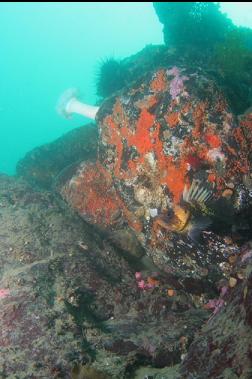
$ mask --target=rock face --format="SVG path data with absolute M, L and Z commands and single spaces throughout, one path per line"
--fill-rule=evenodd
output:
M 179 362 L 180 356 L 185 350 L 199 326 L 206 319 L 208 311 L 200 308 L 194 309 L 191 298 L 183 291 L 167 292 L 171 285 L 167 280 L 154 278 L 142 273 L 142 279 L 135 279 L 135 269 L 112 247 L 76 215 L 72 213 L 58 197 L 49 192 L 35 190 L 22 180 L 0 176 L 0 236 L 0 258 L 1 262 L 0 291 L 0 378 L 9 378 L 16 376 L 20 378 L 81 378 L 82 365 L 89 363 L 93 368 L 84 372 L 101 372 L 109 378 L 122 378 L 128 373 L 133 376 L 134 368 L 141 364 L 152 363 L 159 368 Z M 148 289 L 141 288 L 141 280 L 148 282 Z
M 194 341 L 191 345 L 186 358 L 182 365 L 181 374 L 181 378 L 191 378 L 192 376 L 197 379 L 206 378 L 239 378 L 248 379 L 252 377 L 252 342 L 251 344 L 252 330 L 251 292 L 252 286 L 252 254 L 251 243 L 242 245 L 239 256 L 235 258 L 233 268 L 229 276 L 229 280 L 223 288 L 223 297 L 216 301 L 211 303 L 212 308 L 215 314 L 195 337 Z M 252 118 L 251 114 L 247 114 L 241 120 L 240 124 L 246 138 L 247 144 L 244 151 L 251 145 L 251 134 Z M 251 147 L 247 150 L 251 160 Z
M 67 133 L 53 142 L 36 148 L 26 154 L 26 156 L 18 162 L 17 169 L 17 175 L 24 178 L 30 183 L 48 189 L 52 186 L 56 177 L 60 174 L 62 170 L 79 162 L 85 159 L 91 159 L 95 157 L 97 152 L 97 127 L 93 124 L 89 124 L 73 130 Z
M 194 341 L 191 345 L 186 358 L 182 365 L 181 378 L 193 378 L 197 379 L 206 378 L 239 378 L 248 379 L 252 377 L 252 298 L 252 253 L 251 246 L 245 246 L 231 274 L 229 285 L 226 289 L 222 304 L 217 314 L 213 317 L 207 323 L 196 336 Z

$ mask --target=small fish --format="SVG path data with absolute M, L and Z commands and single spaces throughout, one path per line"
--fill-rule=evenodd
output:
M 182 232 L 186 227 L 189 221 L 191 216 L 191 212 L 187 209 L 183 207 L 176 205 L 175 207 L 174 205 L 173 212 L 174 212 L 173 217 L 171 217 L 169 225 L 170 225 L 170 230 L 173 230 L 178 232 Z
M 169 219 L 165 219 L 160 222 L 160 226 L 169 231 L 185 234 L 194 242 L 196 243 L 200 242 L 201 233 L 208 228 L 211 224 L 211 219 L 206 216 L 199 215 L 195 217 L 190 210 L 185 207 L 179 206 L 175 206 L 173 210 L 173 214 Z
M 159 222 L 160 226 L 167 230 L 179 233 L 186 234 L 193 242 L 198 243 L 200 240 L 201 232 L 206 229 L 211 225 L 211 218 L 208 216 L 211 214 L 210 210 L 206 205 L 207 201 L 212 197 L 212 193 L 205 186 L 201 186 L 200 181 L 193 180 L 192 185 L 188 189 L 186 185 L 183 192 L 183 205 L 175 205 L 172 211 L 172 214 L 164 216 Z

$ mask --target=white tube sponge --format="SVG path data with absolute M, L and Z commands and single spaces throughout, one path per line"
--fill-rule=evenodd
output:
M 61 95 L 56 108 L 58 113 L 62 116 L 66 118 L 70 118 L 73 113 L 80 114 L 84 116 L 93 120 L 94 120 L 99 107 L 85 104 L 78 100 L 78 93 L 77 89 L 72 88 L 67 90 Z

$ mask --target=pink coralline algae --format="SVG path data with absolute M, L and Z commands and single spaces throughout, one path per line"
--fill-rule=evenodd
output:
M 147 283 L 143 280 L 139 280 L 137 284 L 138 284 L 138 288 L 142 289 L 143 290 L 151 289 L 155 288 L 156 285 L 152 283 Z
M 173 68 L 167 71 L 168 76 L 169 75 L 173 75 L 174 77 L 171 82 L 170 85 L 170 94 L 172 97 L 172 99 L 176 99 L 176 98 L 182 91 L 184 87 L 184 81 L 190 79 L 186 76 L 180 76 L 180 72 L 178 68 L 177 67 L 173 67 Z
M 146 287 L 145 281 L 144 280 L 140 280 L 139 282 L 138 280 L 138 287 L 141 289 L 145 289 Z
M 142 274 L 141 272 L 137 272 L 136 271 L 135 276 L 137 283 L 138 288 L 143 290 L 148 289 L 150 288 L 148 284 L 146 283 L 145 282 L 142 278 Z
M 141 272 L 136 272 L 135 275 L 136 280 L 139 281 L 142 279 L 142 275 Z
M 0 289 L 0 299 L 4 298 L 10 295 L 10 290 L 8 289 L 2 289 L 4 288 Z
M 152 289 L 159 285 L 159 281 L 151 277 L 148 277 L 146 282 L 142 277 L 142 273 L 141 272 L 137 272 L 136 271 L 135 276 L 137 283 L 138 288 L 142 290 Z
M 172 75 L 178 77 L 180 73 L 179 68 L 175 66 L 174 67 L 168 70 L 167 73 L 168 75 Z

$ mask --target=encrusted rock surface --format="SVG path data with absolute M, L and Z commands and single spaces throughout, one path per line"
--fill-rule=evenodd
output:
M 62 181 L 59 191 L 69 204 L 87 221 L 110 233 L 116 238 L 118 231 L 131 229 L 149 257 L 160 270 L 175 277 L 181 286 L 200 294 L 216 289 L 216 283 L 228 270 L 228 257 L 238 253 L 239 227 L 244 221 L 242 217 L 247 211 L 246 218 L 251 210 L 251 166 L 249 154 L 251 142 L 247 136 L 251 134 L 251 122 L 242 121 L 239 126 L 237 118 L 233 115 L 223 94 L 213 81 L 202 70 L 194 71 L 173 66 L 169 69 L 163 69 L 146 74 L 142 79 L 108 99 L 102 104 L 97 116 L 97 122 L 99 127 L 98 158 L 97 162 L 84 162 L 79 166 L 74 175 Z
M 197 379 L 210 378 L 235 379 L 239 378 L 248 379 L 252 378 L 252 252 L 251 245 L 246 245 L 243 249 L 231 273 L 229 281 L 226 285 L 225 290 L 225 294 L 222 299 L 221 305 L 217 311 L 197 334 L 182 365 L 181 378 L 186 379 L 193 378 Z
M 182 290 L 176 293 L 167 292 L 171 286 L 167 278 L 159 278 L 156 272 L 156 280 L 147 272 L 141 274 L 150 285 L 148 289 L 142 289 L 135 277 L 135 270 L 106 240 L 102 238 L 76 215 L 56 196 L 50 192 L 35 190 L 24 181 L 4 176 L 0 176 L 0 251 L 1 267 L 0 290 L 0 378 L 75 378 L 74 373 L 87 363 L 110 378 L 133 377 L 133 370 L 141 364 L 153 364 L 158 367 L 178 363 L 197 329 L 207 317 L 208 311 L 199 306 L 194 308 L 191 296 Z

